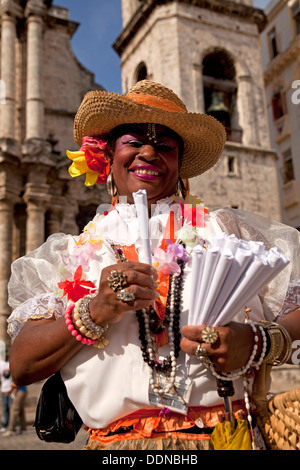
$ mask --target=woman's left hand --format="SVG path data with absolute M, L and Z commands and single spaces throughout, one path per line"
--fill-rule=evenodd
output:
M 234 322 L 230 322 L 226 327 L 214 327 L 218 333 L 218 338 L 216 342 L 212 344 L 204 343 L 202 339 L 202 333 L 206 325 L 193 326 L 187 325 L 182 328 L 182 332 L 183 338 L 181 342 L 181 349 L 185 352 L 191 355 L 195 355 L 196 350 L 200 343 L 202 348 L 206 350 L 216 370 L 220 372 L 231 372 L 245 366 L 251 356 L 254 344 L 254 338 L 252 329 L 250 325 Z M 259 337 L 257 356 L 261 350 L 260 339 Z

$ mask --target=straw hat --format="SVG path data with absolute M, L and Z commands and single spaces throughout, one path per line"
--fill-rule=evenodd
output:
M 223 125 L 211 116 L 198 113 L 189 113 L 183 103 L 172 90 L 160 84 L 148 80 L 144 80 L 135 84 L 126 95 L 121 95 L 104 91 L 91 91 L 86 94 L 76 114 L 74 125 L 74 139 L 80 147 L 84 136 L 96 136 L 108 134 L 114 128 L 123 124 L 153 123 L 163 125 L 171 129 L 181 137 L 184 143 L 183 158 L 180 174 L 181 178 L 191 178 L 203 173 L 216 164 L 220 157 L 226 140 L 226 134 Z

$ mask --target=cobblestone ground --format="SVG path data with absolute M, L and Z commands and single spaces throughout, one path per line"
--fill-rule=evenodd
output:
M 32 426 L 28 425 L 27 430 L 21 434 L 14 434 L 6 438 L 3 434 L 0 434 L 0 450 L 44 450 L 48 451 L 55 450 L 53 451 L 62 450 L 82 450 L 84 447 L 87 439 L 87 435 L 86 431 L 82 428 L 79 432 L 77 436 L 75 441 L 69 444 L 53 443 L 47 443 L 39 439 L 36 434 L 35 430 Z
M 21 434 L 16 433 L 6 438 L 3 433 L 0 433 L 0 450 L 44 450 L 48 451 L 53 450 L 82 450 L 85 446 L 86 441 L 88 436 L 86 431 L 82 427 L 73 443 L 68 444 L 52 443 L 47 443 L 39 439 L 32 424 L 34 422 L 36 406 L 37 402 L 43 382 L 38 382 L 40 383 L 33 384 L 28 387 L 28 395 L 25 403 L 25 413 L 27 424 L 27 430 Z M 2 406 L 0 406 L 0 421 L 2 421 Z M 1 393 L 0 396 L 0 405 L 2 405 L 1 400 Z

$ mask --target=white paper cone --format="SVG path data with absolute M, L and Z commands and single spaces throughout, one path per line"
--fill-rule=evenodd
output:
M 199 276 L 200 263 L 195 261 L 192 266 L 192 291 L 198 296 L 192 299 L 192 310 L 189 316 L 189 324 L 225 325 L 244 309 L 248 302 L 264 288 L 289 262 L 288 258 L 276 248 L 271 248 L 268 252 L 262 242 L 239 240 L 233 235 L 222 234 L 215 236 L 207 251 L 203 253 L 201 260 L 201 276 Z
M 215 270 L 215 274 L 211 282 L 200 316 L 201 320 L 201 324 L 211 325 L 209 320 L 214 303 L 220 291 L 225 280 L 229 270 L 232 264 L 234 259 L 233 255 L 231 251 L 224 248 L 220 256 Z
M 192 254 L 192 269 L 191 284 L 190 299 L 191 299 L 189 312 L 188 319 L 188 324 L 192 325 L 195 317 L 196 317 L 195 308 L 197 299 L 199 294 L 199 290 L 200 282 L 202 278 L 202 274 L 204 263 L 204 259 L 205 251 L 202 246 L 198 245 L 193 249 Z
M 276 247 L 269 249 L 269 251 L 267 257 L 268 262 L 272 269 L 278 269 L 280 265 L 286 266 L 289 262 L 289 260 L 287 256 L 279 251 Z
M 208 293 L 209 287 L 211 284 L 220 255 L 220 249 L 211 245 L 208 250 L 205 254 L 205 260 L 199 289 L 198 298 L 196 304 L 195 312 L 197 316 L 197 324 L 203 324 L 202 317 L 202 309 L 206 299 Z
M 240 312 L 241 312 L 250 300 L 261 291 L 264 286 L 268 283 L 271 276 L 272 278 L 277 274 L 274 270 L 271 275 L 268 263 L 266 261 L 256 257 L 254 261 L 246 272 L 233 294 L 220 313 L 215 323 L 215 326 L 227 324 L 230 321 Z
M 140 190 L 133 194 L 133 196 L 139 222 L 140 230 L 140 234 L 144 250 L 144 257 L 143 261 L 148 264 L 152 265 L 152 261 L 151 246 L 149 235 L 149 218 L 148 211 L 147 194 L 145 190 Z
M 235 255 L 240 245 L 240 241 L 235 235 L 231 235 L 226 238 L 223 250 L 229 250 L 231 251 L 233 255 Z
M 247 268 L 253 259 L 253 255 L 249 247 L 240 244 L 236 252 L 235 257 L 232 263 L 229 271 L 222 285 L 218 295 L 214 302 L 211 312 L 209 321 L 210 325 L 214 324 L 222 308 L 225 304 L 227 300 L 234 291 L 235 287 L 238 282 L 240 278 Z
M 213 243 L 214 245 L 217 238 L 217 246 L 223 247 L 222 252 L 215 271 L 215 275 L 213 280 L 212 285 L 209 290 L 202 313 L 202 319 L 204 324 L 211 325 L 210 315 L 217 315 L 216 309 L 213 311 L 213 307 L 225 281 L 228 273 L 231 268 L 233 262 L 235 261 L 234 258 L 240 245 L 240 240 L 233 234 L 228 236 L 224 233 L 213 238 Z M 223 240 L 223 243 L 222 243 L 218 240 Z M 223 297 L 223 303 L 225 300 L 223 295 Z M 227 291 L 228 293 L 228 289 L 226 286 Z
M 261 255 L 265 255 L 266 253 L 265 247 L 263 242 L 253 241 L 251 241 L 247 242 L 243 242 L 248 244 L 253 252 L 255 254 L 259 256 Z
M 287 256 L 279 251 L 277 248 L 271 248 L 267 255 L 268 268 L 269 269 L 265 271 L 264 286 L 263 287 L 269 283 L 273 278 L 278 275 L 280 271 L 286 267 L 289 262 L 289 260 Z
M 222 250 L 228 238 L 224 232 L 217 234 L 213 236 L 212 245 L 217 248 L 217 247 L 221 250 Z
M 253 297 L 253 293 L 256 289 L 255 285 L 259 282 L 259 278 L 261 274 L 267 265 L 266 260 L 255 257 L 252 262 L 248 268 L 242 276 L 238 283 L 235 287 L 234 291 L 218 316 L 216 325 L 223 325 L 229 321 L 228 317 L 236 314 L 239 310 L 239 305 L 245 305 L 245 301 L 249 301 Z

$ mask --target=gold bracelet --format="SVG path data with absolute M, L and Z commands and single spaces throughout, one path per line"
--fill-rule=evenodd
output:
M 257 323 L 259 324 L 265 329 L 269 339 L 269 350 L 267 354 L 264 359 L 264 362 L 273 366 L 281 365 L 286 362 L 289 358 L 292 350 L 291 346 L 292 344 L 291 339 L 289 334 L 285 328 L 279 324 L 274 322 L 261 321 Z
M 98 349 L 102 349 L 107 346 L 110 342 L 104 337 L 104 333 L 107 331 L 109 324 L 99 325 L 95 323 L 92 319 L 90 315 L 89 306 L 89 302 L 92 296 L 86 296 L 78 301 L 75 305 L 73 312 L 74 323 L 81 334 L 88 338 L 95 340 L 94 346 L 98 348 Z
M 282 325 L 279 325 L 281 330 L 284 337 L 286 347 L 284 356 L 281 358 L 280 363 L 279 365 L 288 362 L 289 359 L 292 353 L 292 340 L 289 333 L 288 332 Z

